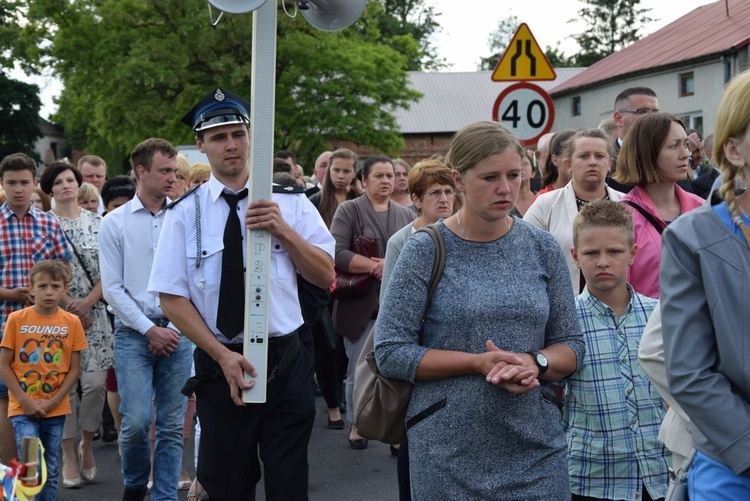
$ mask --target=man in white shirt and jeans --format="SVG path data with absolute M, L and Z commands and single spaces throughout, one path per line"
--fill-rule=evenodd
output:
M 190 342 L 171 325 L 161 309 L 158 299 L 147 291 L 152 262 L 164 219 L 167 196 L 176 181 L 177 150 L 164 139 L 150 138 L 137 145 L 131 154 L 131 164 L 139 180 L 137 194 L 130 202 L 112 212 L 102 222 L 99 234 L 101 276 L 104 295 L 115 314 L 115 364 L 121 403 L 122 423 L 120 437 L 122 467 L 125 485 L 122 501 L 142 501 L 148 491 L 147 485 L 151 468 L 149 441 L 149 429 L 153 394 L 155 411 L 156 445 L 154 453 L 153 480 L 150 496 L 153 501 L 176 500 L 183 448 L 182 429 L 187 400 L 180 392 L 183 382 L 190 377 L 191 357 Z

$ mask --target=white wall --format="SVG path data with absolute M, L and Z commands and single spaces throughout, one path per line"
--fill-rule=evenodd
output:
M 699 114 L 703 116 L 703 136 L 713 133 L 716 111 L 722 95 L 724 84 L 724 66 L 718 56 L 716 60 L 695 65 L 688 65 L 665 72 L 625 79 L 618 82 L 553 99 L 555 107 L 555 120 L 553 132 L 568 128 L 596 127 L 604 119 L 612 118 L 615 98 L 619 93 L 629 87 L 644 86 L 653 89 L 658 97 L 659 109 L 676 115 Z M 694 96 L 679 97 L 679 74 L 693 71 L 694 77 Z M 572 116 L 572 99 L 580 95 L 582 112 L 580 116 Z

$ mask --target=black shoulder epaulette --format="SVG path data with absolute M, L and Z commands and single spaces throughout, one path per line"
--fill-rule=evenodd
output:
M 299 194 L 304 193 L 305 189 L 304 187 L 300 186 L 273 185 L 273 193 L 292 194 Z
M 189 190 L 183 194 L 183 196 L 176 200 L 168 204 L 165 208 L 165 210 L 170 210 L 190 195 L 194 193 L 197 189 L 199 189 L 201 185 L 199 185 Z

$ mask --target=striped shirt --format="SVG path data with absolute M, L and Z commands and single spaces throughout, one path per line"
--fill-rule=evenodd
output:
M 628 283 L 631 299 L 623 314 L 618 319 L 611 308 L 594 298 L 586 288 L 576 299 L 577 312 L 586 345 L 586 353 L 580 369 L 569 378 L 563 420 L 569 451 L 569 468 L 571 492 L 581 496 L 613 500 L 640 500 L 644 485 L 653 499 L 664 498 L 668 482 L 668 465 L 665 448 L 657 439 L 665 408 L 661 397 L 640 366 L 638 359 L 638 346 L 647 321 L 656 304 L 655 300 L 634 292 Z
M 71 258 L 65 238 L 56 218 L 37 209 L 32 204 L 26 215 L 20 218 L 4 203 L 0 208 L 0 287 L 11 289 L 18 287 L 28 287 L 30 282 L 29 273 L 34 264 L 44 259 L 58 259 L 68 263 Z M 0 338 L 4 330 L 8 315 L 12 312 L 24 308 L 25 304 L 20 302 L 0 300 Z

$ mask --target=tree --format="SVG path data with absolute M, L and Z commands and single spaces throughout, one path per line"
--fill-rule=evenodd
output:
M 25 59 L 28 70 L 52 66 L 64 85 L 55 119 L 65 127 L 66 138 L 73 147 L 99 154 L 115 165 L 126 165 L 127 153 L 139 142 L 149 136 L 160 136 L 176 144 L 193 144 L 193 132 L 179 122 L 180 117 L 211 88 L 220 85 L 249 98 L 251 83 L 251 15 L 225 15 L 216 27 L 210 26 L 204 0 L 79 0 L 65 3 L 57 0 L 26 0 L 27 20 L 15 52 Z M 355 28 L 333 33 L 317 31 L 300 18 L 290 19 L 279 9 L 277 37 L 275 149 L 292 149 L 303 163 L 311 164 L 320 151 L 328 147 L 327 140 L 348 140 L 392 154 L 404 145 L 391 110 L 407 106 L 420 95 L 409 89 L 407 72 L 408 60 L 418 52 L 418 44 L 412 40 L 409 53 L 403 55 L 382 42 L 378 22 L 357 23 Z M 372 9 L 376 14 L 380 5 L 375 1 Z M 401 45 L 409 49 L 406 34 Z
M 426 6 L 424 0 L 369 0 L 366 19 L 375 22 L 383 38 L 383 43 L 408 57 L 407 71 L 436 70 L 446 67 L 445 61 L 437 56 L 437 50 L 432 43 L 432 36 L 441 28 L 436 19 L 440 14 L 435 12 L 433 6 Z M 411 47 L 416 42 L 416 51 Z
M 652 21 L 646 14 L 650 9 L 639 8 L 640 0 L 583 0 L 587 6 L 579 10 L 579 18 L 586 24 L 586 29 L 581 33 L 573 36 L 581 48 L 581 52 L 575 57 L 577 66 L 589 66 L 602 59 L 636 41 L 640 38 L 639 31 L 644 25 Z
M 545 55 L 552 67 L 557 68 L 572 67 L 576 66 L 575 58 L 565 55 L 560 47 L 560 42 L 557 42 L 554 48 L 550 46 L 545 46 Z
M 34 149 L 34 142 L 41 137 L 39 112 L 41 108 L 41 102 L 39 96 L 39 88 L 35 85 L 22 82 L 9 78 L 0 72 L 0 110 L 3 118 L 0 122 L 0 159 L 12 153 L 23 152 L 38 160 L 40 160 Z
M 20 29 L 17 21 L 22 13 L 17 3 L 12 1 L 2 0 L 0 4 L 0 59 L 0 109 L 3 119 L 0 123 L 0 159 L 11 153 L 24 152 L 39 160 L 34 148 L 35 141 L 41 137 L 39 112 L 41 108 L 41 102 L 39 96 L 39 88 L 35 85 L 22 82 L 11 78 L 6 74 L 6 70 L 13 68 L 12 47 Z
M 520 23 L 517 17 L 512 15 L 499 21 L 498 25 L 495 31 L 491 33 L 488 41 L 488 45 L 493 54 L 488 57 L 481 57 L 480 70 L 494 70 L 519 27 Z

